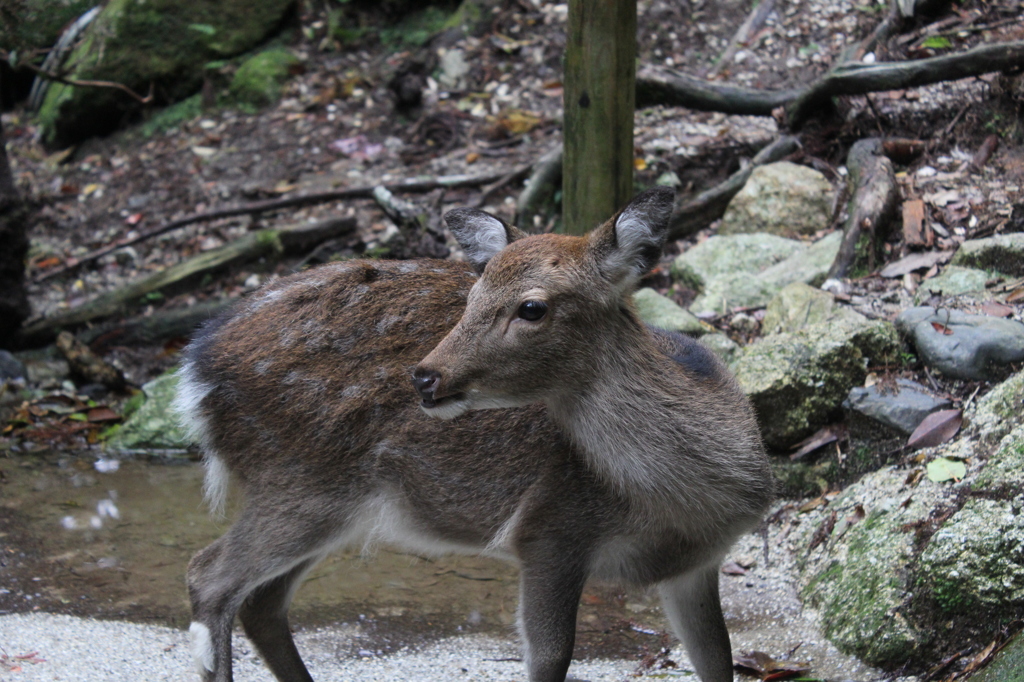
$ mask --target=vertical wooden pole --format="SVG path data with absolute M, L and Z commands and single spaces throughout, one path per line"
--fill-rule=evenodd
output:
M 583 234 L 608 218 L 633 197 L 633 119 L 635 107 L 635 72 L 637 9 L 636 0 L 569 0 L 564 86 L 563 223 L 568 234 Z

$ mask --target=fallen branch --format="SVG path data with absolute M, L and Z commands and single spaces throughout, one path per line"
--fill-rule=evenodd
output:
M 224 246 L 207 252 L 137 280 L 119 289 L 102 294 L 76 307 L 28 325 L 21 330 L 21 341 L 26 347 L 49 342 L 59 331 L 76 327 L 97 320 L 119 315 L 145 304 L 151 295 L 177 293 L 203 280 L 204 276 L 266 256 L 283 253 L 287 250 L 301 250 L 309 244 L 311 232 L 321 239 L 325 235 L 336 236 L 355 230 L 355 219 L 329 220 L 330 230 L 324 224 L 302 225 L 280 230 L 264 230 L 250 233 Z
M 916 87 L 946 81 L 956 80 L 1024 66 L 1024 40 L 1014 42 L 979 46 L 962 53 L 899 63 L 879 63 L 873 64 L 851 63 L 835 70 L 813 84 L 798 97 L 786 106 L 788 123 L 791 128 L 798 128 L 831 97 L 839 95 L 854 95 Z
M 226 299 L 206 302 L 184 308 L 160 309 L 146 315 L 103 323 L 80 332 L 76 335 L 81 341 L 95 347 L 100 354 L 114 345 L 148 345 L 159 344 L 171 339 L 190 337 L 199 326 L 235 304 L 239 299 Z
M 770 116 L 777 107 L 785 107 L 787 125 L 795 131 L 817 112 L 831 97 L 903 89 L 986 74 L 1024 66 L 1024 40 L 990 45 L 983 45 L 962 53 L 899 63 L 850 63 L 842 65 L 806 88 L 775 91 L 752 89 L 713 83 L 658 67 L 645 67 L 637 77 L 636 106 L 671 105 L 706 111 L 715 111 L 729 114 Z
M 703 192 L 691 199 L 677 204 L 674 210 L 669 229 L 669 239 L 673 240 L 687 237 L 706 227 L 723 215 L 730 201 L 743 187 L 754 169 L 758 166 L 778 161 L 795 152 L 799 146 L 797 138 L 792 136 L 783 136 L 758 152 L 748 165 L 718 185 Z
M 534 218 L 542 212 L 542 207 L 554 194 L 561 186 L 563 156 L 564 146 L 560 144 L 545 154 L 534 164 L 532 173 L 528 179 L 517 201 L 515 224 L 522 229 L 529 233 L 535 231 Z
M 152 238 L 191 224 L 294 207 L 311 205 L 346 199 L 368 199 L 373 197 L 374 186 L 363 186 L 261 201 L 192 214 L 169 222 L 129 239 L 124 239 L 92 251 L 77 259 L 69 259 L 65 265 L 38 275 L 33 281 L 39 283 L 75 270 L 83 265 L 94 261 L 114 251 Z M 391 192 L 424 193 L 441 188 L 452 189 L 485 185 L 502 179 L 507 174 L 490 174 L 478 176 L 458 175 L 437 177 L 431 180 L 416 180 L 384 185 Z
M 828 279 L 847 277 L 859 256 L 865 259 L 861 265 L 868 271 L 873 271 L 877 255 L 895 216 L 899 194 L 892 163 L 884 154 L 884 148 L 881 140 L 876 137 L 857 141 L 851 148 L 846 162 L 849 172 L 850 200 L 848 204 L 848 215 L 840 248 L 827 275 Z
M 732 38 L 728 46 L 723 52 L 715 64 L 708 72 L 708 76 L 715 76 L 723 70 L 734 58 L 740 47 L 748 45 L 753 35 L 758 32 L 771 13 L 774 9 L 775 0 L 761 0 L 754 8 Z
M 43 79 L 77 87 L 87 87 L 109 89 L 115 89 L 123 92 L 141 104 L 147 104 L 153 101 L 153 83 L 150 84 L 149 93 L 145 96 L 140 95 L 126 85 L 117 82 L 98 80 L 83 80 L 64 77 L 58 74 L 47 71 L 27 61 L 11 63 L 11 56 L 9 51 L 0 48 L 0 59 L 8 63 L 12 69 L 25 69 L 30 71 Z
M 420 207 L 395 197 L 386 187 L 380 186 L 373 191 L 374 200 L 396 227 L 396 231 L 384 236 L 380 240 L 380 244 L 387 249 L 387 257 L 402 259 L 421 257 L 444 258 L 449 255 L 449 250 L 445 243 L 443 231 L 439 230 L 440 216 L 436 216 L 436 225 L 432 225 L 431 216 Z

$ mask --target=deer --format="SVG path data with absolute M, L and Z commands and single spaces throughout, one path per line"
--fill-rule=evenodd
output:
M 286 611 L 303 578 L 318 561 L 341 546 L 389 544 L 420 553 L 468 552 L 504 558 L 519 565 L 518 627 L 530 682 L 565 681 L 573 652 L 577 611 L 584 585 L 591 577 L 639 587 L 657 586 L 666 615 L 703 682 L 732 682 L 731 644 L 720 604 L 718 574 L 723 557 L 738 537 L 756 527 L 774 496 L 773 480 L 752 407 L 723 363 L 698 340 L 643 325 L 631 303 L 631 294 L 660 258 L 674 202 L 672 189 L 656 188 L 639 194 L 611 219 L 585 236 L 529 235 L 482 210 L 450 210 L 444 218 L 468 260 L 350 260 L 321 266 L 273 281 L 229 313 L 206 324 L 185 349 L 175 406 L 205 454 L 205 495 L 213 511 L 222 509 L 230 479 L 244 492 L 244 507 L 228 532 L 193 557 L 187 569 L 192 657 L 203 682 L 232 680 L 231 633 L 235 616 L 270 670 L 281 682 L 311 681 L 290 632 Z

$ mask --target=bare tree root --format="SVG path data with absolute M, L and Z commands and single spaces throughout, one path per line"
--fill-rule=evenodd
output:
M 874 269 L 880 249 L 894 218 L 899 199 L 899 194 L 892 163 L 885 155 L 882 141 L 876 137 L 857 141 L 851 148 L 847 158 L 850 188 L 848 207 L 848 215 L 840 248 L 827 275 L 829 279 L 846 277 L 859 259 L 864 260 L 860 265 L 870 271 Z

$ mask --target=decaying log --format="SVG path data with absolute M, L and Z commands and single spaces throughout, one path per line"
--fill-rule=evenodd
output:
M 192 214 L 169 222 L 129 239 L 123 239 L 95 250 L 77 259 L 69 259 L 65 265 L 47 271 L 35 277 L 34 282 L 39 283 L 70 272 L 111 252 L 152 238 L 191 224 L 296 207 L 349 199 L 371 199 L 376 186 L 363 186 L 261 201 Z M 506 173 L 475 176 L 463 175 L 442 176 L 427 180 L 413 180 L 383 185 L 391 192 L 424 193 L 443 188 L 448 189 L 483 186 L 501 180 Z
M 783 136 L 758 152 L 746 167 L 735 173 L 722 183 L 699 194 L 695 198 L 676 203 L 669 229 L 669 240 L 680 239 L 691 235 L 706 227 L 723 215 L 730 201 L 743 187 L 754 169 L 758 166 L 778 161 L 795 152 L 799 146 L 797 138 L 792 136 Z
M 880 256 L 882 245 L 892 224 L 898 202 L 899 194 L 892 163 L 884 154 L 882 141 L 876 137 L 857 141 L 851 148 L 847 160 L 850 187 L 848 207 L 848 215 L 840 248 L 827 275 L 829 279 L 846 277 L 856 265 L 869 271 L 873 270 Z
M 73 328 L 87 323 L 121 314 L 145 304 L 149 295 L 178 293 L 187 289 L 206 275 L 266 256 L 283 254 L 286 248 L 297 250 L 308 247 L 314 234 L 317 239 L 331 238 L 351 231 L 355 228 L 355 220 L 350 218 L 309 225 L 301 225 L 279 230 L 264 230 L 250 233 L 222 247 L 208 251 L 178 264 L 139 279 L 119 289 L 105 293 L 70 310 L 62 312 L 26 326 L 21 333 L 22 344 L 30 346 L 48 342 L 61 330 Z
M 558 146 L 540 157 L 533 167 L 533 172 L 529 177 L 517 201 L 515 224 L 522 229 L 528 232 L 535 231 L 535 217 L 544 213 L 544 207 L 551 199 L 561 186 L 563 153 L 563 145 Z
M 126 385 L 125 377 L 121 371 L 94 353 L 89 346 L 77 338 L 70 332 L 63 331 L 57 336 L 56 346 L 68 362 L 72 375 L 86 383 L 101 384 L 112 390 L 123 390 Z
M 77 337 L 100 352 L 113 346 L 123 345 L 130 346 L 159 344 L 172 339 L 189 338 L 200 325 L 234 305 L 239 299 L 233 298 L 205 302 L 183 308 L 159 309 L 154 311 L 149 315 L 141 315 L 123 320 L 116 320 L 103 323 L 78 332 Z

